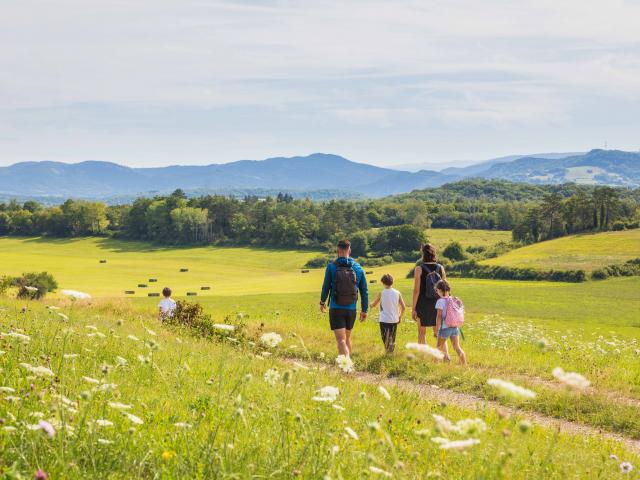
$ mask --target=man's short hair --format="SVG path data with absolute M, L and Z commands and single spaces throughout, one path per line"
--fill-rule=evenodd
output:
M 337 245 L 337 248 L 343 251 L 344 251 L 348 250 L 351 246 L 351 244 L 349 240 L 345 239 L 341 240 L 340 240 Z
M 172 291 L 169 287 L 165 287 L 164 289 L 163 287 L 162 293 L 164 297 L 170 297 L 172 293 Z

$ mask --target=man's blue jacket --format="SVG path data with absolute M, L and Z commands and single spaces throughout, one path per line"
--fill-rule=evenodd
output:
M 321 295 L 321 302 L 325 302 L 330 295 L 329 308 L 353 310 L 357 310 L 357 301 L 350 305 L 344 306 L 336 304 L 334 298 L 333 292 L 335 292 L 335 281 L 337 268 L 334 262 L 329 262 L 326 268 L 324 280 Z M 368 287 L 364 272 L 361 266 L 352 258 L 338 257 L 337 263 L 341 265 L 348 265 L 352 267 L 356 275 L 357 283 L 360 294 L 362 305 L 362 311 L 367 313 L 369 304 L 368 299 Z

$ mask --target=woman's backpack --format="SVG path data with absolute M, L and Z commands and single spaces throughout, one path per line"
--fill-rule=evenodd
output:
M 446 313 L 445 320 L 447 328 L 461 327 L 464 323 L 464 306 L 462 302 L 458 297 L 447 297 Z
M 442 266 L 436 263 L 433 270 L 430 269 L 433 267 L 425 263 L 422 263 L 421 267 L 424 273 L 423 277 L 424 281 L 423 289 L 425 297 L 431 299 L 435 299 L 439 298 L 435 288 L 437 284 L 442 278 L 440 274 Z

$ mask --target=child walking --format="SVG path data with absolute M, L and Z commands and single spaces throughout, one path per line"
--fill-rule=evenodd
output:
M 384 289 L 377 296 L 371 306 L 373 308 L 380 304 L 380 330 L 382 339 L 387 353 L 393 353 L 395 345 L 397 326 L 405 311 L 406 305 L 400 292 L 392 287 L 394 280 L 390 274 L 384 274 L 381 279 Z
M 462 365 L 467 365 L 466 356 L 460 345 L 460 330 L 458 326 L 447 326 L 447 311 L 452 311 L 449 304 L 451 301 L 460 301 L 450 296 L 450 284 L 445 280 L 440 280 L 436 285 L 436 291 L 440 297 L 436 302 L 435 307 L 437 311 L 436 324 L 436 331 L 438 331 L 437 346 L 445 355 L 444 360 L 448 362 L 450 358 L 446 349 L 446 345 L 447 339 L 450 339 L 452 345 L 458 356 Z
M 165 287 L 162 292 L 164 298 L 159 302 L 158 309 L 159 307 L 158 315 L 158 319 L 161 321 L 168 317 L 172 317 L 176 308 L 176 303 L 171 297 L 172 291 L 169 287 Z

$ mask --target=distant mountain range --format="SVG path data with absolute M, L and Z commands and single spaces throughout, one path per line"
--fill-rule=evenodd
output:
M 108 162 L 92 161 L 70 164 L 49 161 L 20 163 L 0 168 L 0 197 L 85 198 L 103 199 L 162 194 L 181 188 L 189 193 L 257 194 L 280 191 L 320 198 L 365 196 L 376 197 L 438 186 L 450 182 L 473 177 L 502 179 L 537 184 L 555 184 L 569 182 L 640 187 L 640 153 L 606 150 L 593 150 L 584 154 L 541 154 L 522 157 L 496 159 L 461 168 L 448 168 L 442 171 L 422 170 L 416 172 L 402 171 L 353 162 L 336 155 L 318 153 L 303 157 L 280 157 L 257 161 L 244 160 L 230 163 L 201 166 L 176 166 L 153 168 L 132 168 Z

